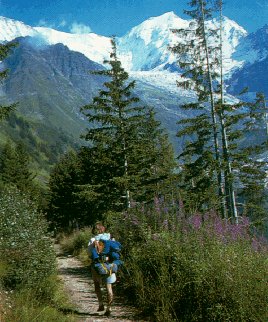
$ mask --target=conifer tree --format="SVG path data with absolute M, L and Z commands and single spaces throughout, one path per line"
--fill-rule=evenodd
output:
M 49 203 L 47 211 L 48 213 L 48 219 L 54 226 L 66 229 L 72 229 L 78 222 L 82 223 L 84 222 L 83 213 L 79 207 L 75 194 L 77 190 L 76 185 L 80 183 L 81 173 L 81 164 L 77 153 L 73 151 L 70 151 L 65 154 L 53 168 L 50 175 L 49 184 Z M 91 225 L 93 222 L 89 222 Z
M 238 216 L 235 193 L 246 188 L 254 185 L 248 185 L 244 182 L 251 182 L 250 173 L 258 173 L 259 183 L 258 187 L 262 190 L 264 180 L 263 167 L 249 151 L 261 151 L 259 146 L 254 147 L 249 145 L 242 152 L 241 145 L 245 131 L 245 125 L 253 119 L 254 111 L 265 110 L 265 100 L 258 93 L 256 102 L 252 104 L 241 101 L 237 103 L 228 102 L 225 96 L 224 81 L 224 62 L 222 46 L 222 0 L 210 1 L 194 0 L 189 3 L 193 10 L 187 12 L 193 19 L 187 30 L 175 30 L 174 32 L 186 37 L 186 42 L 181 42 L 170 49 L 179 56 L 179 63 L 184 71 L 182 75 L 183 79 L 178 85 L 195 90 L 197 94 L 197 101 L 183 106 L 184 107 L 199 110 L 199 116 L 178 122 L 186 126 L 178 135 L 192 135 L 192 142 L 188 144 L 182 156 L 187 156 L 184 167 L 187 171 L 187 180 L 191 175 L 191 182 L 203 182 L 200 177 L 206 179 L 206 174 L 211 173 L 212 177 L 217 178 L 218 194 L 222 216 L 228 215 L 238 221 Z M 213 17 L 218 12 L 219 27 L 208 28 L 207 20 Z M 213 156 L 208 163 L 204 161 L 211 151 L 212 145 L 214 150 Z M 202 187 L 208 192 L 213 184 L 207 181 L 207 185 Z M 206 111 L 210 105 L 210 114 Z M 200 123 L 201 118 L 207 122 Z M 202 192 L 200 197 L 202 201 Z
M 266 182 L 267 178 L 266 167 L 267 165 L 264 159 L 264 155 L 268 147 L 268 138 L 266 130 L 266 125 L 265 116 L 267 112 L 264 95 L 257 92 L 255 102 L 247 102 L 241 101 L 236 105 L 226 106 L 230 109 L 235 109 L 236 113 L 229 113 L 226 118 L 227 131 L 230 143 L 229 154 L 229 158 L 233 171 L 232 176 L 243 213 L 250 217 L 253 221 L 259 224 L 266 218 L 267 206 L 265 199 L 267 193 Z
M 211 137 L 211 124 L 208 115 L 203 112 L 194 118 L 184 119 L 178 122 L 179 124 L 183 125 L 183 129 L 178 132 L 178 138 L 190 134 L 195 133 L 195 138 L 187 142 L 183 152 L 179 155 L 180 165 L 182 169 L 182 172 L 180 176 L 180 185 L 184 199 L 185 206 L 187 213 L 193 213 L 197 211 L 205 211 L 213 208 L 217 208 L 218 198 L 215 193 L 217 186 L 215 179 L 215 161 L 213 156 L 213 152 Z
M 34 176 L 30 168 L 30 159 L 24 146 L 22 143 L 18 143 L 15 148 L 11 143 L 12 142 L 8 141 L 3 148 L 0 158 L 1 180 L 4 184 L 9 184 L 14 185 L 21 191 L 26 192 L 30 192 L 33 190 L 34 186 L 33 182 Z
M 110 60 L 106 61 L 109 67 L 107 70 L 95 72 L 96 74 L 108 77 L 103 89 L 99 91 L 99 95 L 94 98 L 92 103 L 83 107 L 82 111 L 91 125 L 84 137 L 90 144 L 88 148 L 90 158 L 91 178 L 81 186 L 81 195 L 88 196 L 88 201 L 97 200 L 100 214 L 110 210 L 119 211 L 130 207 L 132 201 L 138 199 L 143 200 L 148 198 L 148 191 L 145 187 L 151 185 L 153 180 L 160 182 L 159 170 L 156 165 L 159 159 L 159 139 L 162 135 L 159 124 L 154 118 L 154 114 L 150 108 L 140 105 L 139 98 L 134 95 L 135 81 L 129 81 L 127 72 L 123 69 L 117 56 L 115 39 L 113 39 Z M 166 175 L 172 171 L 166 167 Z
M 168 136 L 161 127 L 161 123 L 156 120 L 154 111 L 150 109 L 148 114 L 144 117 L 143 134 L 141 131 L 141 137 L 136 147 L 139 150 L 135 153 L 139 158 L 135 161 L 139 167 L 141 183 L 136 186 L 136 200 L 149 202 L 158 196 L 166 196 L 170 193 L 167 182 L 173 177 L 174 170 L 177 166 L 175 160 L 173 147 L 169 140 Z
M 185 13 L 189 15 L 193 20 L 186 29 L 176 29 L 172 31 L 187 40 L 184 42 L 180 42 L 169 49 L 178 56 L 178 61 L 180 66 L 184 71 L 182 74 L 182 81 L 178 82 L 178 86 L 195 90 L 197 97 L 197 101 L 181 106 L 188 109 L 198 110 L 204 119 L 205 115 L 201 111 L 207 112 L 207 120 L 206 124 L 207 128 L 211 128 L 209 141 L 211 141 L 213 150 L 213 156 L 212 162 L 209 166 L 210 170 L 214 167 L 214 177 L 217 183 L 217 187 L 221 212 L 222 216 L 226 216 L 225 204 L 222 178 L 223 178 L 221 167 L 221 159 L 219 141 L 219 126 L 217 118 L 216 104 L 217 80 L 218 75 L 217 68 L 214 57 L 217 57 L 219 50 L 219 46 L 212 46 L 208 39 L 216 36 L 217 30 L 208 27 L 206 23 L 212 16 L 214 8 L 213 4 L 202 0 L 193 0 L 188 3 L 193 10 L 185 10 Z M 190 134 L 188 129 L 192 129 L 192 134 L 195 133 L 195 118 L 192 118 L 192 126 L 188 127 L 187 134 Z M 203 165 L 209 165 L 205 161 Z M 197 157 L 193 155 L 193 160 Z M 188 118 L 187 123 L 191 121 Z M 211 111 L 208 113 L 208 109 Z
M 10 141 L 8 141 L 4 146 L 2 151 L 1 154 L 1 180 L 5 183 L 11 183 L 15 181 L 16 181 L 17 175 L 17 158 L 15 154 L 15 151 Z

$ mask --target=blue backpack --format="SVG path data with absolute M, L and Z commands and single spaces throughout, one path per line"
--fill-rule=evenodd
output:
M 104 275 L 110 275 L 111 273 L 115 273 L 117 272 L 119 267 L 123 264 L 122 260 L 120 260 L 120 252 L 122 248 L 122 246 L 120 242 L 113 240 L 102 240 L 101 238 L 100 242 L 104 243 L 104 247 L 101 253 L 98 253 L 96 248 L 94 247 L 91 251 L 91 257 L 94 263 L 94 267 L 99 274 Z

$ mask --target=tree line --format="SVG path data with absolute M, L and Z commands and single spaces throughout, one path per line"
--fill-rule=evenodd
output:
M 109 68 L 93 73 L 105 78 L 103 87 L 90 103 L 81 108 L 81 112 L 88 121 L 89 127 L 81 136 L 86 142 L 82 147 L 66 152 L 51 170 L 48 186 L 48 196 L 42 206 L 52 226 L 64 229 L 75 226 L 91 225 L 97 220 L 106 218 L 111 213 L 123 212 L 136 203 L 150 205 L 157 198 L 164 198 L 167 202 L 183 205 L 186 214 L 203 213 L 213 208 L 224 218 L 231 218 L 237 223 L 241 215 L 246 215 L 259 224 L 264 222 L 267 205 L 265 201 L 267 197 L 265 163 L 260 157 L 267 149 L 267 135 L 259 142 L 253 138 L 265 130 L 267 109 L 265 97 L 259 92 L 254 101 L 243 101 L 245 90 L 241 90 L 241 98 L 229 99 L 224 81 L 223 24 L 223 5 L 221 0 L 212 1 L 193 0 L 189 2 L 190 10 L 185 11 L 191 18 L 188 28 L 172 31 L 184 40 L 169 48 L 177 57 L 179 67 L 182 71 L 182 80 L 177 82 L 178 86 L 196 91 L 196 100 L 179 107 L 194 111 L 194 117 L 177 120 L 182 129 L 177 132 L 177 139 L 184 138 L 185 145 L 181 154 L 176 157 L 166 131 L 156 119 L 153 107 L 145 106 L 135 94 L 135 81 L 130 80 L 118 57 L 115 38 L 112 39 L 112 50 L 109 60 L 104 62 Z M 37 193 L 33 183 L 34 176 L 29 167 L 29 159 L 23 145 L 12 146 L 9 142 L 2 148 L 0 164 L 2 184 L 10 183 L 22 190 Z M 1 59 L 5 58 L 14 44 L 0 46 Z M 14 108 L 14 105 L 1 108 L 1 118 Z M 215 25 L 206 23 L 213 18 L 217 18 Z M 3 71 L 0 76 L 2 80 L 7 75 L 7 71 Z
M 187 12 L 195 23 L 190 23 L 189 29 L 172 30 L 190 41 L 179 43 L 169 49 L 177 55 L 180 68 L 184 69 L 183 80 L 177 85 L 195 90 L 198 99 L 181 107 L 195 111 L 195 117 L 183 119 L 177 122 L 184 127 L 178 132 L 178 138 L 187 136 L 186 144 L 182 153 L 176 158 L 168 137 L 157 120 L 152 108 L 142 105 L 138 97 L 134 95 L 135 81 L 130 81 L 127 73 L 122 67 L 117 55 L 115 38 L 112 42 L 112 51 L 107 69 L 94 73 L 107 77 L 107 81 L 92 102 L 80 109 L 89 121 L 90 127 L 82 136 L 88 143 L 78 151 L 72 151 L 65 155 L 52 171 L 49 184 L 51 195 L 49 212 L 51 221 L 66 227 L 72 223 L 91 224 L 98 219 L 105 219 L 110 213 L 121 212 L 130 208 L 132 203 L 150 204 L 157 198 L 164 198 L 166 202 L 183 204 L 184 209 L 189 215 L 198 212 L 204 213 L 212 209 L 220 213 L 223 218 L 232 218 L 237 224 L 240 215 L 245 215 L 262 225 L 265 217 L 265 177 L 265 163 L 257 158 L 267 147 L 267 140 L 257 144 L 246 141 L 248 132 L 254 135 L 263 125 L 266 111 L 264 95 L 258 93 L 255 102 L 246 102 L 237 99 L 232 102 L 227 98 L 223 74 L 222 31 L 222 3 L 217 1 L 217 7 L 208 8 L 203 1 L 191 1 L 192 10 Z M 220 13 L 220 27 L 208 29 L 206 22 L 217 8 Z M 219 41 L 212 46 L 208 39 L 208 35 L 215 37 Z

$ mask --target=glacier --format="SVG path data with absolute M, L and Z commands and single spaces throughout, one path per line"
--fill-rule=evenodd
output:
M 192 96 L 192 93 L 178 88 L 176 82 L 180 77 L 179 68 L 177 64 L 177 57 L 168 48 L 181 40 L 178 35 L 173 33 L 171 29 L 183 29 L 188 27 L 192 20 L 185 20 L 179 17 L 173 12 L 168 12 L 156 17 L 152 17 L 133 28 L 123 36 L 116 38 L 119 59 L 131 78 L 135 79 L 140 82 L 146 83 L 159 88 L 164 89 L 171 93 L 186 96 Z M 101 64 L 108 59 L 111 51 L 111 39 L 91 32 L 84 34 L 74 34 L 60 31 L 50 28 L 37 26 L 33 27 L 18 21 L 4 17 L 0 17 L 0 42 L 5 42 L 10 41 L 18 37 L 30 36 L 43 44 L 52 45 L 60 43 L 66 46 L 71 50 L 81 53 L 94 62 Z M 224 17 L 222 22 L 223 28 L 223 50 L 224 56 L 223 63 L 224 73 L 226 79 L 230 78 L 233 73 L 248 63 L 267 57 L 268 51 L 267 46 L 260 51 L 258 45 L 267 34 L 267 25 L 261 34 L 256 38 L 251 33 L 249 36 L 246 30 L 228 17 Z M 207 27 L 212 28 L 217 28 L 219 24 L 218 20 L 213 19 L 207 22 Z
M 168 47 L 173 45 L 179 40 L 176 35 L 172 33 L 172 29 L 188 28 L 190 21 L 182 19 L 173 12 L 168 12 L 160 16 L 153 17 L 134 27 L 123 37 L 117 38 L 118 54 L 124 68 L 128 71 L 139 71 L 164 70 L 168 66 L 176 63 L 176 59 L 175 55 L 171 53 Z M 88 58 L 98 63 L 102 64 L 104 60 L 108 59 L 111 48 L 110 38 L 93 33 L 83 34 L 75 34 L 58 31 L 52 28 L 40 27 L 32 27 L 27 25 L 20 21 L 16 21 L 5 17 L 0 17 L 0 42 L 10 41 L 18 37 L 32 36 L 33 37 L 41 37 L 50 45 L 58 43 L 64 44 L 71 50 L 79 52 L 83 54 Z M 224 17 L 223 22 L 223 50 L 225 54 L 225 68 L 227 72 L 239 64 L 239 62 L 230 58 L 235 50 L 241 39 L 247 35 L 246 31 L 234 21 Z M 209 27 L 217 26 L 217 22 L 213 21 L 208 22 Z
M 167 48 L 182 40 L 177 35 L 172 32 L 172 29 L 184 29 L 189 27 L 191 20 L 184 20 L 175 15 L 173 12 L 169 12 L 158 17 L 153 17 L 133 28 L 124 36 L 118 39 L 118 51 L 120 59 L 124 67 L 129 71 L 163 70 L 168 66 L 176 64 L 177 57 Z M 247 34 L 246 30 L 233 21 L 226 17 L 223 18 L 223 42 L 224 66 L 225 74 L 227 75 L 235 68 L 240 65 L 239 61 L 232 59 L 232 55 L 240 42 L 241 38 L 244 38 Z M 219 22 L 215 20 L 207 21 L 207 28 L 216 28 L 219 26 Z

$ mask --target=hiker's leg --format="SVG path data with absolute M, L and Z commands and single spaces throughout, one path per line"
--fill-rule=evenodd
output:
M 98 299 L 99 306 L 98 311 L 103 311 L 104 309 L 103 298 L 101 289 L 101 285 L 99 281 L 94 281 L 95 291 L 96 294 Z
M 97 273 L 93 267 L 92 269 L 92 276 L 94 284 L 95 292 L 96 293 L 99 305 L 98 311 L 103 311 L 104 309 L 103 298 L 101 288 L 101 277 Z
M 106 315 L 109 315 L 111 312 L 111 307 L 113 300 L 113 295 L 112 284 L 108 283 L 110 284 L 106 283 L 107 294 L 107 298 L 108 302 L 106 310 Z

